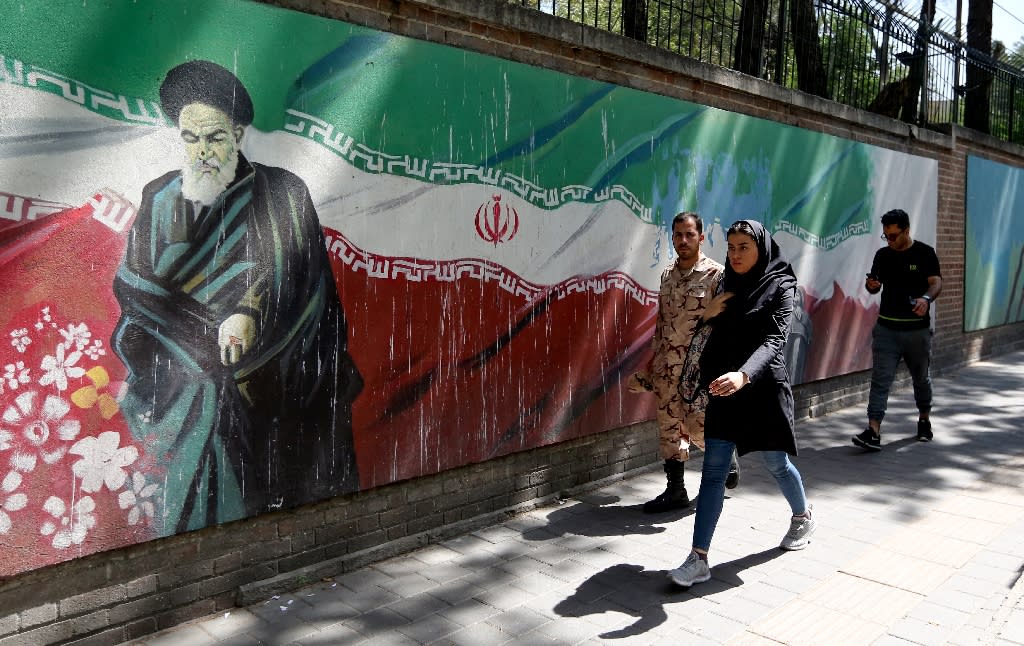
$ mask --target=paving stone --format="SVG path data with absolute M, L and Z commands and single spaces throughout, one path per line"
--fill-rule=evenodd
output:
M 365 642 L 365 636 L 351 628 L 342 624 L 338 624 L 317 632 L 292 642 L 289 646 L 333 646 L 357 644 Z
M 429 591 L 437 587 L 438 583 L 416 572 L 413 572 L 382 583 L 381 587 L 400 596 L 406 597 Z
M 411 623 L 408 619 L 397 613 L 386 608 L 378 608 L 343 622 L 343 624 L 367 636 L 376 638 L 377 635 L 393 630 Z
M 946 642 L 948 636 L 954 632 L 953 628 L 910 617 L 905 617 L 890 627 L 888 631 L 890 635 L 918 644 L 942 644 Z
M 387 608 L 395 612 L 412 621 L 417 621 L 424 617 L 449 608 L 450 604 L 427 593 L 422 593 L 401 599 L 388 605 Z
M 868 553 L 844 567 L 842 572 L 855 576 L 865 578 L 920 594 L 926 595 L 934 590 L 956 572 L 954 568 L 919 559 L 915 557 L 876 549 Z
M 429 565 L 436 565 L 444 563 L 449 563 L 460 556 L 459 552 L 439 543 L 419 550 L 412 555 L 414 559 L 421 561 Z
M 394 578 L 378 570 L 372 568 L 360 569 L 335 578 L 337 583 L 355 592 L 361 592 L 365 590 L 372 590 L 377 587 L 382 583 L 389 582 Z
M 748 631 L 785 644 L 796 644 L 807 645 L 821 643 L 822 635 L 828 635 L 828 643 L 841 644 L 868 644 L 887 633 L 887 626 L 797 599 L 790 602 L 764 619 L 749 626 Z
M 854 616 L 865 620 L 887 625 L 903 617 L 924 599 L 922 595 L 878 582 L 842 573 L 838 573 L 799 597 L 803 601 Z
M 258 626 L 263 620 L 246 609 L 234 609 L 225 612 L 214 618 L 198 622 L 198 626 L 217 639 L 222 640 L 239 633 L 243 633 L 250 627 Z
M 524 604 L 532 599 L 533 595 L 522 590 L 510 586 L 506 586 L 501 588 L 492 589 L 474 597 L 475 600 L 481 601 L 500 610 L 506 611 Z
M 440 563 L 423 567 L 417 571 L 419 574 L 435 582 L 444 584 L 461 578 L 473 574 L 474 570 L 450 561 Z
M 459 646 L 476 646 L 502 644 L 510 637 L 494 626 L 486 623 L 478 623 L 468 626 L 431 644 Z
M 217 642 L 215 638 L 196 625 L 185 625 L 174 629 L 157 633 L 147 638 L 143 642 L 145 646 L 211 646 Z
M 486 589 L 469 582 L 467 579 L 461 579 L 437 587 L 428 591 L 427 593 L 451 605 L 453 605 L 482 593 Z
M 959 611 L 933 602 L 929 599 L 916 605 L 907 613 L 907 617 L 920 620 L 928 623 L 949 628 L 954 630 L 967 623 L 970 618 L 970 613 Z
M 593 637 L 602 631 L 597 626 L 580 618 L 570 617 L 563 617 L 556 621 L 548 622 L 523 636 L 527 638 L 531 635 L 540 634 L 544 636 L 558 644 L 574 644 Z
M 485 622 L 499 628 L 502 632 L 512 636 L 518 636 L 540 627 L 551 621 L 548 617 L 529 608 L 519 607 L 492 616 Z
M 482 622 L 488 618 L 500 612 L 497 608 L 475 599 L 468 599 L 454 605 L 447 609 L 441 610 L 438 614 L 451 620 L 463 626 L 468 626 L 478 622 Z
M 357 591 L 348 590 L 347 588 L 335 591 L 335 598 L 347 604 L 360 612 L 364 612 L 382 607 L 401 598 L 399 594 L 376 586 L 370 586 Z
M 313 625 L 329 625 L 339 623 L 356 616 L 361 612 L 350 605 L 339 599 L 322 595 L 319 600 L 308 608 L 301 608 L 295 612 L 302 620 Z
M 463 626 L 438 614 L 433 614 L 417 620 L 407 626 L 399 627 L 397 631 L 423 644 L 429 643 L 447 635 L 461 630 Z
M 977 554 L 979 548 L 977 544 L 955 538 L 940 536 L 912 527 L 906 527 L 884 540 L 878 545 L 879 549 L 907 555 L 946 566 L 961 568 Z

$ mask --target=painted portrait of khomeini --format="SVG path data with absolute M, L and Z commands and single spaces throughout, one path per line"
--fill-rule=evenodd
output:
M 306 184 L 290 171 L 249 161 L 240 151 L 243 138 L 255 115 L 248 90 L 233 73 L 214 63 L 197 59 L 171 68 L 159 89 L 161 107 L 180 133 L 182 167 L 147 184 L 113 287 L 122 312 L 111 343 L 128 370 L 128 390 L 121 407 L 133 433 L 164 472 L 164 508 L 156 515 L 164 535 L 245 517 L 269 509 L 285 508 L 356 490 L 359 485 L 352 439 L 351 405 L 363 384 L 347 350 L 347 327 L 317 215 Z

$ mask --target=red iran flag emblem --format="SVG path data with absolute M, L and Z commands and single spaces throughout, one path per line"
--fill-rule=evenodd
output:
M 475 220 L 476 230 L 481 239 L 492 244 L 496 247 L 499 242 L 503 243 L 511 240 L 517 233 L 519 226 L 519 216 L 517 210 L 507 203 L 502 204 L 500 195 L 493 195 L 491 199 L 480 206 L 476 213 Z

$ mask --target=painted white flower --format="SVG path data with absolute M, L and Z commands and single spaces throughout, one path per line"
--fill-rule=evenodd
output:
M 76 350 L 65 356 L 66 345 L 62 343 L 57 345 L 55 355 L 48 355 L 44 357 L 40 366 L 44 373 L 38 383 L 43 386 L 55 384 L 59 392 L 68 389 L 68 377 L 79 378 L 85 374 L 85 370 L 75 365 L 82 356 L 82 352 Z
M 25 352 L 27 348 L 32 342 L 31 338 L 28 335 L 28 328 L 21 328 L 10 331 L 10 336 L 12 337 L 11 344 L 13 346 L 21 353 Z
M 22 493 L 15 493 L 16 489 L 20 486 L 22 479 L 21 474 L 15 471 L 10 471 L 0 484 L 0 491 L 4 496 L 3 501 L 0 505 L 0 534 L 8 534 L 14 525 L 8 513 L 21 510 L 27 505 L 28 499 L 26 494 Z
M 143 515 L 152 520 L 155 512 L 154 497 L 160 486 L 154 483 L 147 484 L 144 475 L 139 472 L 133 472 L 131 488 L 121 492 L 118 498 L 120 509 L 130 509 L 128 516 L 128 525 L 136 525 L 141 520 Z
M 82 350 L 89 344 L 91 337 L 91 333 L 86 324 L 82 323 L 77 325 L 73 324 L 69 324 L 67 328 L 59 331 L 61 335 L 65 340 L 68 348 L 74 345 L 77 350 Z
M 18 361 L 15 363 L 5 365 L 5 371 L 3 375 L 3 380 L 11 390 L 15 390 L 22 384 L 26 384 L 30 382 L 30 369 L 25 367 L 24 361 Z M 1 384 L 0 386 L 0 392 L 3 392 Z
M 95 504 L 91 496 L 85 496 L 75 503 L 69 514 L 64 501 L 57 497 L 52 496 L 43 504 L 43 509 L 52 516 L 54 520 L 44 522 L 40 530 L 41 534 L 45 536 L 53 535 L 52 546 L 58 549 L 65 549 L 74 544 L 82 544 L 89 530 L 96 525 L 96 518 L 94 514 Z
M 38 453 L 45 463 L 53 464 L 65 455 L 68 450 L 66 444 L 78 437 L 81 429 L 80 420 L 73 418 L 65 418 L 71 409 L 69 402 L 55 395 L 46 395 L 43 399 L 38 391 L 27 391 L 18 395 L 12 404 L 5 409 L 0 418 L 4 426 L 0 428 L 0 443 L 2 443 L 4 430 L 11 435 L 7 443 L 8 449 L 14 434 L 20 433 Z M 35 461 L 28 458 L 32 454 L 19 454 L 14 457 L 20 459 L 21 463 L 12 462 L 17 470 L 30 471 L 35 468 Z
M 37 463 L 37 455 L 34 453 L 16 452 L 11 458 L 10 463 L 15 470 L 26 473 L 32 472 L 35 468 Z
M 103 342 L 98 339 L 94 339 L 92 343 L 89 347 L 83 349 L 83 352 L 91 359 L 95 361 L 99 359 L 99 357 L 105 355 L 106 351 L 103 347 Z
M 82 479 L 81 490 L 92 493 L 99 491 L 104 484 L 112 491 L 119 489 L 123 486 L 127 478 L 125 467 L 135 462 L 138 457 L 138 449 L 131 445 L 119 448 L 120 436 L 117 432 L 110 431 L 101 433 L 98 437 L 89 436 L 80 440 L 71 447 L 69 452 L 83 457 L 72 465 L 73 474 Z

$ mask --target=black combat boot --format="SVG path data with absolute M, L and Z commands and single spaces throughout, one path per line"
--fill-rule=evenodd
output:
M 665 460 L 664 469 L 667 476 L 667 487 L 665 491 L 652 500 L 647 502 L 643 506 L 644 513 L 661 513 L 677 509 L 689 508 L 690 502 L 684 484 L 684 462 L 676 460 Z

